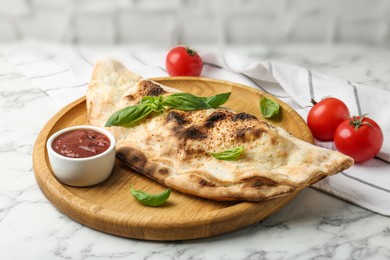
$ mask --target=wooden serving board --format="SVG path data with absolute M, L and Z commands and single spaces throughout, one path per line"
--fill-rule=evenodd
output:
M 87 124 L 85 98 L 83 97 L 68 105 L 56 114 L 42 129 L 34 145 L 33 160 L 35 176 L 40 188 L 51 203 L 67 216 L 91 228 L 112 234 L 125 237 L 149 240 L 183 240 L 208 237 L 229 232 L 260 221 L 275 212 L 296 196 L 297 192 L 284 197 L 257 203 L 243 202 L 217 202 L 188 195 L 173 191 L 167 203 L 160 207 L 149 207 L 139 204 L 130 193 L 130 186 L 152 193 L 161 192 L 165 187 L 133 171 L 117 162 L 110 177 L 102 183 L 91 187 L 80 188 L 68 186 L 59 182 L 52 173 L 45 145 L 49 136 L 61 129 L 69 126 Z M 250 113 L 262 118 L 259 108 L 259 101 L 262 96 L 266 96 L 278 102 L 281 106 L 281 113 L 278 119 L 270 122 L 275 125 L 281 126 L 297 137 L 308 142 L 314 142 L 311 133 L 304 121 L 292 108 L 276 98 L 254 89 L 239 84 L 223 81 L 203 78 L 181 77 L 174 78 L 158 78 L 153 80 L 163 84 L 202 96 L 206 96 L 231 91 L 231 96 L 226 106 L 239 111 Z

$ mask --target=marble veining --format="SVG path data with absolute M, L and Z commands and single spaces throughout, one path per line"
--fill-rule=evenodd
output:
M 54 102 L 19 72 L 7 59 L 7 51 L 0 49 L 0 235 L 0 259 L 145 259 L 149 260 L 182 259 L 242 259 L 246 260 L 259 259 L 383 259 L 390 259 L 390 219 L 366 210 L 329 195 L 310 188 L 304 190 L 286 206 L 271 216 L 248 227 L 226 234 L 210 238 L 186 241 L 159 242 L 135 240 L 113 236 L 86 227 L 72 220 L 58 211 L 43 195 L 35 180 L 32 167 L 32 151 L 36 136 L 44 125 L 58 109 Z M 329 51 L 318 55 L 322 57 L 305 56 L 303 49 L 296 50 L 287 47 L 279 50 L 260 51 L 252 55 L 276 59 L 282 59 L 351 80 L 386 88 L 390 88 L 389 63 L 390 52 L 382 50 L 375 52 L 384 54 L 379 57 L 359 49 L 354 53 L 349 49 L 344 58 L 340 56 L 341 50 Z M 305 52 L 316 52 L 314 48 Z

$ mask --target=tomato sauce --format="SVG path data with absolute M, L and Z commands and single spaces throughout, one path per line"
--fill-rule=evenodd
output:
M 53 141 L 52 146 L 53 150 L 59 154 L 71 158 L 84 158 L 94 156 L 102 153 L 107 150 L 110 146 L 110 141 L 108 137 L 103 134 L 93 130 L 87 129 L 77 129 L 64 133 L 59 136 Z

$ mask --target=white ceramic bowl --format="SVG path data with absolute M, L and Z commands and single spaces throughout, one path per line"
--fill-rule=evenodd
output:
M 107 130 L 100 127 L 83 125 L 79 126 L 74 126 L 63 129 L 53 134 L 47 141 L 46 146 L 52 171 L 56 178 L 63 183 L 68 185 L 81 187 L 95 185 L 107 179 L 111 175 L 115 160 L 115 147 L 116 141 L 114 136 Z M 85 129 L 94 130 L 105 135 L 110 141 L 110 145 L 108 149 L 102 153 L 90 157 L 82 158 L 70 158 L 62 155 L 53 150 L 52 144 L 55 139 L 63 133 L 78 129 Z

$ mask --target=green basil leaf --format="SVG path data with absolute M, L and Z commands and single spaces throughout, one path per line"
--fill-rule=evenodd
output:
M 169 188 L 162 192 L 157 194 L 150 194 L 140 190 L 136 190 L 132 188 L 130 190 L 131 194 L 135 197 L 136 200 L 145 205 L 154 207 L 159 206 L 166 202 L 168 199 L 171 193 L 171 188 Z
M 161 113 L 168 107 L 180 110 L 190 111 L 191 110 L 198 110 L 214 108 L 218 107 L 226 102 L 230 96 L 231 92 L 219 94 L 209 97 L 199 97 L 189 93 L 176 93 L 166 97 L 160 96 L 144 96 L 141 100 L 140 104 L 124 108 L 113 113 L 107 121 L 105 125 L 106 127 L 115 126 L 119 126 L 130 127 L 134 125 L 139 121 L 144 118 L 152 112 L 156 112 Z
M 216 153 L 208 153 L 217 159 L 222 160 L 233 160 L 237 159 L 241 156 L 244 151 L 244 146 L 238 146 L 236 147 L 231 149 Z
M 156 112 L 162 113 L 164 110 L 164 108 L 162 104 L 163 98 L 162 96 L 144 96 L 141 100 L 140 104 L 148 104 L 153 111 Z
M 138 105 L 126 107 L 113 113 L 107 121 L 105 125 L 106 127 L 115 126 L 122 126 L 129 127 L 133 125 L 139 121 L 144 118 L 152 112 L 151 106 L 148 104 L 140 104 Z
M 270 118 L 279 114 L 280 108 L 279 104 L 272 100 L 265 97 L 262 97 L 260 101 L 260 109 L 262 114 L 264 118 Z
M 205 103 L 209 104 L 212 108 L 216 108 L 226 103 L 229 98 L 231 94 L 231 92 L 226 92 L 228 93 L 223 93 L 208 97 L 204 97 L 202 98 Z
M 193 110 L 197 110 L 208 109 L 213 108 L 201 98 L 189 93 L 176 93 L 163 98 L 165 99 L 161 102 L 163 106 L 167 106 L 175 109 L 188 111 Z

